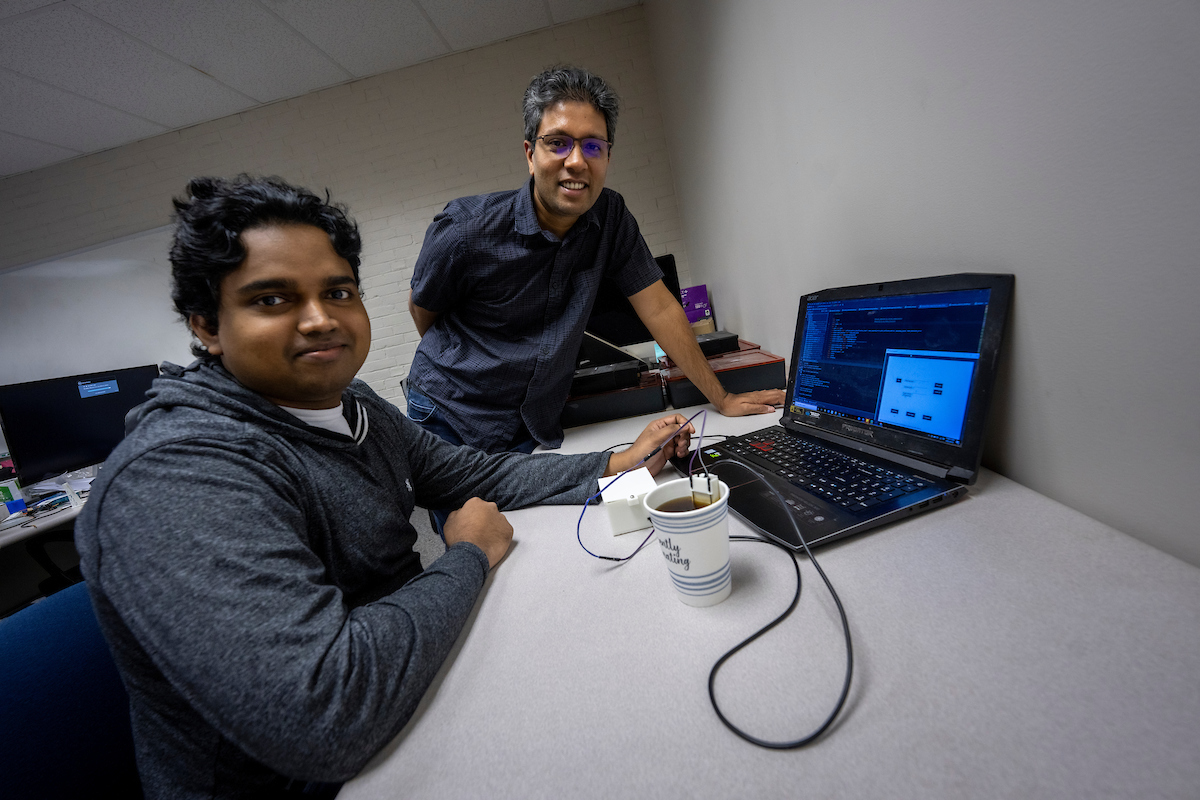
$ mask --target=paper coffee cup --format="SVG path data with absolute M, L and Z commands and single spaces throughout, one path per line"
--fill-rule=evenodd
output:
M 729 596 L 731 589 L 728 525 L 728 486 L 720 481 L 719 499 L 708 506 L 681 512 L 659 511 L 658 507 L 674 499 L 690 497 L 692 493 L 690 479 L 684 478 L 662 484 L 647 494 L 643 501 L 652 524 L 679 600 L 691 606 L 708 606 L 717 604 Z

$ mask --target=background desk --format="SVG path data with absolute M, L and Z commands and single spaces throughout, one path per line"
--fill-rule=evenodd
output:
M 73 524 L 82 509 L 65 506 L 50 514 L 46 514 L 0 531 L 0 617 L 6 616 L 81 579 L 78 572 L 78 557 L 73 544 Z
M 816 551 L 850 615 L 855 651 L 854 687 L 841 720 L 815 745 L 799 751 L 768 751 L 748 744 L 722 727 L 705 694 L 708 673 L 716 658 L 788 605 L 795 579 L 788 556 L 766 544 L 732 543 L 733 593 L 713 608 L 693 609 L 677 601 L 655 544 L 621 567 L 586 556 L 574 539 L 579 507 L 540 507 L 511 513 L 515 546 L 490 577 L 468 628 L 410 724 L 339 798 L 575 797 L 1190 798 L 1200 797 L 1200 570 L 986 470 L 966 500 Z M 835 609 L 811 564 L 803 560 L 804 595 L 794 616 L 725 665 L 716 684 L 723 709 L 737 724 L 766 739 L 795 738 L 812 730 L 833 706 L 843 673 L 844 653 Z M 651 416 L 571 430 L 562 450 L 581 453 L 632 440 Z M 602 509 L 592 507 L 584 518 L 584 539 L 596 552 L 627 554 L 645 533 L 612 538 Z M 710 414 L 708 432 L 740 433 L 768 424 L 771 418 L 729 419 Z M 731 534 L 747 531 L 731 514 Z
M 83 507 L 72 507 L 68 504 L 52 513 L 29 519 L 25 522 L 0 530 L 0 547 L 26 539 L 40 533 L 44 533 L 70 524 L 76 519 Z

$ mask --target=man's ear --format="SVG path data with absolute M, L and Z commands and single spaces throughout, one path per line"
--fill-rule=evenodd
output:
M 532 142 L 526 141 L 524 143 L 524 149 L 528 164 L 530 176 L 534 174 L 533 156 L 534 146 Z
M 222 354 L 219 337 L 214 326 L 210 328 L 209 321 L 200 314 L 193 313 L 189 317 L 189 326 L 196 337 L 207 350 L 210 355 L 217 356 Z

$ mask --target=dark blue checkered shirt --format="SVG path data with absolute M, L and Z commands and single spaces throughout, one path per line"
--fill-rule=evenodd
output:
M 429 226 L 411 281 L 415 305 L 441 314 L 421 340 L 410 369 L 409 381 L 432 400 L 465 442 L 493 453 L 507 449 L 523 426 L 545 447 L 559 447 L 563 437 L 560 421 L 585 327 L 603 275 L 610 276 L 628 297 L 663 277 L 620 194 L 605 188 L 593 207 L 575 223 L 563 241 L 540 229 L 533 206 L 530 183 L 517 190 L 463 198 L 450 202 Z

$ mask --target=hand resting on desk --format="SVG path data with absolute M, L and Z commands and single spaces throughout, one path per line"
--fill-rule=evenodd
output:
M 443 528 L 446 545 L 450 546 L 459 541 L 468 541 L 480 547 L 488 558 L 490 567 L 494 568 L 508 550 L 513 534 L 513 528 L 506 518 L 499 511 L 496 503 L 485 501 L 478 497 L 472 497 L 462 507 L 450 513 Z
M 716 404 L 718 411 L 725 416 L 741 416 L 771 413 L 784 404 L 784 389 L 769 389 L 738 394 L 727 394 L 720 403 Z

